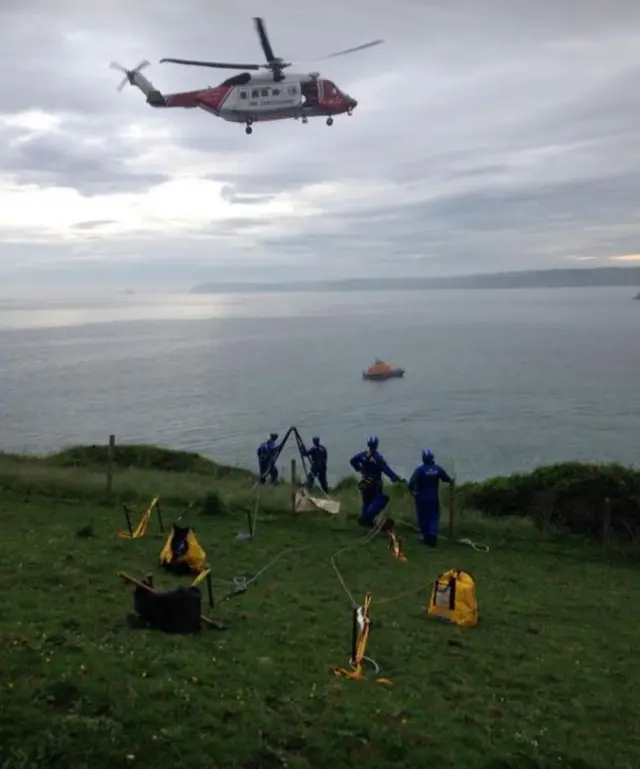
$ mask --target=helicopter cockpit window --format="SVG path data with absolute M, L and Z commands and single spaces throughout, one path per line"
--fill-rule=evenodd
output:
M 324 94 L 330 97 L 335 97 L 339 95 L 339 91 L 333 82 L 326 80 L 324 82 Z

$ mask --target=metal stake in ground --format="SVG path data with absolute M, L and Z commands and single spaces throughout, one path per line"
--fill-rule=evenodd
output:
M 251 540 L 255 537 L 255 532 L 257 520 L 257 516 L 259 505 L 259 490 L 256 488 L 256 499 L 253 513 L 249 510 L 247 510 L 247 517 L 248 531 L 244 532 L 238 532 L 235 539 L 244 541 Z

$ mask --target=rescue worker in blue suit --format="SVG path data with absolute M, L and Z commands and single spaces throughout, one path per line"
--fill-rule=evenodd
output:
M 383 456 L 378 451 L 379 442 L 377 436 L 371 436 L 367 442 L 367 450 L 355 454 L 350 460 L 350 465 L 355 471 L 360 473 L 361 477 L 359 484 L 362 506 L 362 511 L 357 523 L 366 527 L 373 527 L 377 515 L 383 511 L 389 502 L 389 497 L 384 493 L 382 476 L 386 475 L 392 482 L 396 483 L 404 481 L 387 464 Z
M 259 484 L 265 484 L 268 475 L 271 485 L 277 485 L 279 473 L 276 464 L 278 449 L 276 442 L 278 438 L 278 433 L 272 432 L 268 440 L 259 445 L 257 452 L 260 477 Z
M 303 455 L 309 458 L 310 462 L 310 470 L 307 477 L 307 487 L 310 491 L 314 485 L 316 478 L 323 492 L 328 495 L 329 490 L 327 480 L 327 473 L 328 453 L 326 448 L 321 444 L 318 436 L 312 437 L 312 447 L 305 450 Z
M 432 548 L 437 547 L 440 514 L 439 493 L 439 487 L 440 481 L 450 484 L 454 481 L 442 467 L 436 464 L 433 452 L 429 449 L 424 449 L 422 453 L 422 464 L 415 469 L 408 482 L 408 488 L 414 496 L 415 508 L 418 526 L 422 536 L 423 543 Z

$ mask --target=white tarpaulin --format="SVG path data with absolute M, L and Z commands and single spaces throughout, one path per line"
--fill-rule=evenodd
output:
M 297 491 L 295 499 L 295 506 L 296 512 L 309 511 L 322 511 L 329 514 L 334 515 L 338 514 L 340 510 L 340 502 L 329 499 L 320 499 L 312 497 L 308 494 L 307 490 L 303 488 Z

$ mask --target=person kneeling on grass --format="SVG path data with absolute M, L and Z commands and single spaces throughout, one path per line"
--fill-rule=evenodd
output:
M 422 540 L 425 545 L 433 548 L 437 547 L 440 514 L 439 497 L 439 485 L 440 481 L 450 484 L 455 483 L 442 467 L 435 463 L 434 453 L 429 449 L 424 449 L 422 453 L 422 464 L 415 469 L 408 482 L 408 488 L 414 496 L 415 509 L 418 526 L 422 536 Z
M 355 471 L 360 473 L 361 478 L 358 484 L 362 503 L 362 511 L 358 522 L 361 526 L 373 527 L 377 516 L 384 510 L 389 501 L 389 497 L 384 494 L 382 476 L 386 475 L 393 483 L 405 482 L 387 464 L 383 456 L 377 451 L 379 443 L 377 436 L 371 436 L 367 442 L 367 450 L 355 454 L 350 460 L 350 465 Z

